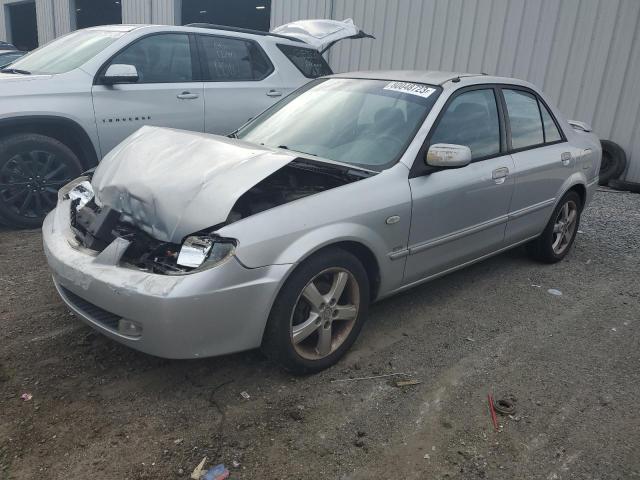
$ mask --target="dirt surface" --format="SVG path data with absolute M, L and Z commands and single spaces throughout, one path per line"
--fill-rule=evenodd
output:
M 640 195 L 600 192 L 585 215 L 575 249 L 565 261 L 555 266 L 535 264 L 518 249 L 374 305 L 367 325 L 352 351 L 335 367 L 319 375 L 298 378 L 285 374 L 256 352 L 196 361 L 167 361 L 136 353 L 95 333 L 72 316 L 57 297 L 48 274 L 37 231 L 0 231 L 0 479 L 186 479 L 202 458 L 231 467 L 232 478 L 253 479 L 487 478 L 496 479 L 640 479 L 640 307 Z M 511 417 L 499 417 L 501 432 L 493 430 L 487 406 L 487 393 L 514 400 L 517 412 Z M 399 372 L 409 375 L 364 380 L 358 378 Z M 395 386 L 400 379 L 415 379 L 422 383 L 401 387 Z M 26 391 L 34 396 L 29 402 L 19 398 Z M 560 289 L 562 296 L 548 294 L 548 289 Z

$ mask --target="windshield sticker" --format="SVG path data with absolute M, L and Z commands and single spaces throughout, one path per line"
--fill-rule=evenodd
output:
M 395 81 L 388 84 L 384 87 L 384 90 L 389 90 L 419 96 L 425 98 L 429 97 L 437 89 L 426 86 L 422 84 Z

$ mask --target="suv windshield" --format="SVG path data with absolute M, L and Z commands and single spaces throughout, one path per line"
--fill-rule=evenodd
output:
M 239 130 L 236 137 L 250 142 L 277 148 L 284 148 L 364 168 L 380 171 L 396 163 L 408 146 L 438 97 L 441 88 L 422 84 L 376 80 L 335 78 L 315 80 L 275 105 Z
M 34 51 L 11 65 L 12 69 L 35 74 L 58 74 L 70 71 L 80 66 L 110 45 L 127 32 L 115 31 L 81 30 L 62 37 Z

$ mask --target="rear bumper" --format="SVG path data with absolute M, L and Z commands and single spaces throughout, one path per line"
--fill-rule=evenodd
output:
M 43 245 L 56 288 L 67 305 L 85 322 L 114 340 L 146 353 L 167 358 L 188 358 L 214 356 L 259 347 L 271 306 L 290 265 L 280 265 L 251 269 L 245 268 L 234 258 L 214 268 L 191 274 L 177 276 L 159 275 L 105 262 L 98 255 L 77 245 L 69 227 L 69 202 L 63 201 L 47 217 L 43 225 Z M 142 328 L 140 336 L 130 336 L 117 331 L 120 318 L 133 321 Z

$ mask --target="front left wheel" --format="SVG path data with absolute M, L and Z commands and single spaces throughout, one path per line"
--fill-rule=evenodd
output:
M 263 339 L 262 350 L 266 355 L 289 371 L 300 374 L 317 372 L 334 364 L 342 357 L 355 341 L 367 316 L 369 300 L 369 282 L 366 271 L 357 257 L 344 250 L 335 248 L 321 251 L 304 261 L 291 275 L 282 288 L 271 311 Z

